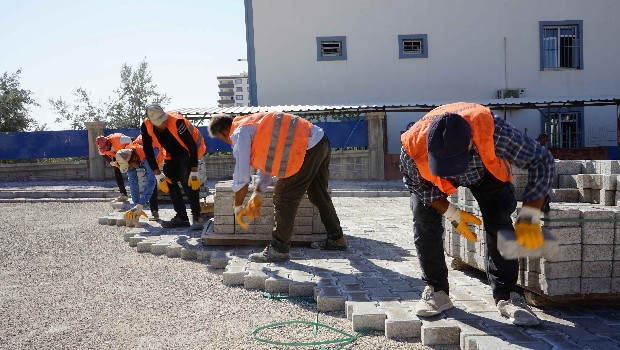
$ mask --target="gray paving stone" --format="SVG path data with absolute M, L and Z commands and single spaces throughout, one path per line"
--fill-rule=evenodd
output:
M 289 279 L 278 276 L 271 276 L 265 280 L 265 291 L 271 293 L 289 293 L 289 285 L 291 281 Z
M 319 292 L 316 292 L 317 310 L 321 312 L 334 311 L 345 311 L 345 299 L 338 288 L 339 287 L 322 287 L 315 290 Z
M 137 252 L 142 253 L 150 253 L 151 251 L 151 246 L 156 243 L 155 241 L 146 239 L 142 241 L 137 243 L 136 248 L 137 248 Z
M 180 258 L 181 256 L 181 252 L 183 248 L 182 246 L 176 243 L 172 243 L 166 247 L 166 253 L 165 253 L 168 258 Z
M 565 278 L 563 279 L 544 279 L 540 282 L 542 291 L 547 295 L 551 296 L 577 294 L 581 292 L 581 278 Z
M 540 271 L 544 274 L 545 278 L 552 279 L 556 279 L 572 277 L 580 277 L 582 274 L 582 261 L 571 261 L 553 262 L 547 261 L 543 259 L 540 263 Z
M 139 235 L 135 235 L 129 238 L 129 246 L 132 247 L 136 247 L 138 243 L 146 239 L 148 237 Z
M 228 263 L 231 259 L 230 255 L 226 252 L 222 251 L 215 251 L 211 254 L 210 261 L 210 266 L 217 269 L 222 269 L 226 267 Z
M 196 254 L 196 260 L 201 261 L 209 261 L 211 256 L 212 252 L 211 250 L 208 250 L 201 247 L 202 248 L 197 249 Z
M 403 307 L 398 308 L 394 307 L 384 308 L 387 317 L 385 321 L 385 336 L 390 339 L 401 338 L 417 338 L 421 336 L 421 328 L 422 322 L 413 312 L 413 311 Z
M 265 290 L 265 282 L 269 277 L 265 272 L 258 270 L 249 270 L 248 273 L 244 277 L 244 288 L 247 289 Z
M 161 241 L 152 245 L 151 244 L 150 250 L 151 254 L 158 255 L 162 255 L 166 254 L 166 251 L 170 243 L 166 241 Z
M 613 259 L 613 253 L 614 253 L 612 245 L 582 245 L 582 259 L 584 262 L 589 261 L 608 261 Z M 562 249 L 560 245 L 560 251 Z
M 581 276 L 582 278 L 601 277 L 612 277 L 612 267 L 613 261 L 583 261 L 582 264 L 582 271 Z
M 351 317 L 353 331 L 356 332 L 366 329 L 371 330 L 384 331 L 385 329 L 386 311 L 378 309 L 374 302 L 357 302 L 352 305 L 353 309 Z
M 236 267 L 234 268 L 230 268 L 223 272 L 222 276 L 222 281 L 224 285 L 231 286 L 244 285 L 244 279 L 248 272 L 244 268 L 240 267 Z
M 316 283 L 310 281 L 306 282 L 291 281 L 289 284 L 289 290 L 288 292 L 290 296 L 305 296 L 312 297 L 314 294 L 314 288 L 316 287 Z
M 181 250 L 181 258 L 185 260 L 196 260 L 197 258 L 197 253 L 199 249 L 200 248 L 194 247 L 183 247 Z
M 457 345 L 460 341 L 460 328 L 446 320 L 440 319 L 436 320 L 424 319 L 421 328 L 421 341 L 423 345 L 431 346 L 434 345 Z

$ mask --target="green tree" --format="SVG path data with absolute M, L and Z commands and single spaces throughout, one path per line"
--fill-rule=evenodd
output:
M 31 96 L 33 92 L 20 88 L 19 76 L 21 73 L 21 68 L 14 73 L 10 75 L 5 71 L 0 78 L 0 132 L 18 132 L 30 130 L 41 130 L 45 128 L 46 124 L 39 125 L 36 120 L 30 117 L 28 107 L 31 106 L 40 106 Z
M 120 73 L 120 86 L 114 92 L 114 96 L 109 96 L 105 102 L 93 103 L 88 92 L 81 88 L 76 88 L 74 103 L 69 103 L 61 98 L 49 100 L 53 110 L 60 115 L 56 122 L 65 120 L 71 122 L 72 129 L 84 129 L 84 122 L 91 121 L 106 121 L 106 128 L 134 128 L 140 126 L 144 113 L 145 106 L 151 103 L 159 103 L 164 105 L 170 101 L 169 97 L 156 91 L 157 85 L 153 83 L 152 77 L 146 58 L 135 68 L 123 63 Z

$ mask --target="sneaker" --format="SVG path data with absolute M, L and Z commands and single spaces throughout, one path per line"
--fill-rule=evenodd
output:
M 453 308 L 453 304 L 448 295 L 444 291 L 440 291 L 436 292 L 435 291 L 433 286 L 426 286 L 422 294 L 422 298 L 420 299 L 416 305 L 416 315 L 425 317 L 432 316 L 436 315 L 446 310 Z
M 207 218 L 201 215 L 202 216 L 193 216 L 193 222 L 191 226 L 191 229 L 194 230 L 202 230 L 206 221 L 207 221 Z
M 160 225 L 164 228 L 189 227 L 190 227 L 189 221 L 187 218 L 183 219 L 182 219 L 177 216 L 176 216 L 171 219 L 172 220 L 166 221 L 162 221 Z
M 347 245 L 345 244 L 340 244 L 338 243 L 334 240 L 327 238 L 321 241 L 311 243 L 311 248 L 317 249 L 328 250 L 332 250 L 343 251 L 347 249 Z
M 149 217 L 149 221 L 158 221 L 160 220 L 159 216 L 158 211 L 151 211 L 151 216 Z
M 120 196 L 112 200 L 111 202 L 124 202 L 129 200 L 129 197 L 125 194 L 121 194 Z
M 280 253 L 274 250 L 271 245 L 267 245 L 263 251 L 259 253 L 254 253 L 249 256 L 249 260 L 253 262 L 274 262 L 289 261 L 289 253 Z
M 497 305 L 497 308 L 501 315 L 508 318 L 511 323 L 522 326 L 534 326 L 540 324 L 539 320 L 527 303 L 523 296 L 515 292 L 510 292 L 510 300 L 500 300 Z

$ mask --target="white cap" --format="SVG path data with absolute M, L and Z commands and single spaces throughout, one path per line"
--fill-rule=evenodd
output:
M 133 151 L 129 149 L 120 149 L 116 154 L 116 159 L 119 166 L 120 172 L 124 173 L 128 170 L 129 166 L 129 160 L 131 159 Z
M 168 118 L 168 115 L 166 114 L 161 106 L 157 104 L 152 104 L 146 107 L 146 117 L 150 120 L 153 125 L 158 126 L 159 126 L 166 122 Z

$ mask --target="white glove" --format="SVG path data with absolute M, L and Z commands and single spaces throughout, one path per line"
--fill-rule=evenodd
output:
M 131 210 L 136 216 L 140 215 L 140 214 L 143 210 L 143 206 L 142 204 L 138 204 L 131 208 Z
M 446 211 L 443 215 L 452 223 L 453 222 L 457 222 L 457 225 L 461 220 L 461 215 L 460 211 L 457 207 L 450 203 Z
M 525 221 L 529 223 L 540 223 L 541 219 L 540 220 L 541 214 L 541 210 L 534 207 L 528 206 L 522 206 L 517 217 L 517 221 Z
M 244 206 L 242 205 L 238 205 L 240 206 L 234 206 L 234 211 L 235 215 L 239 213 L 243 208 Z

